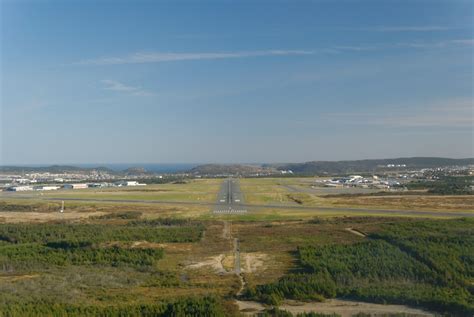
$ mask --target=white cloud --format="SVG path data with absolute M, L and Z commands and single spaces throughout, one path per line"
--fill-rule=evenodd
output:
M 273 56 L 307 55 L 315 54 L 315 51 L 295 50 L 267 50 L 265 51 L 230 52 L 224 53 L 163 53 L 159 52 L 141 53 L 137 53 L 122 57 L 105 57 L 101 58 L 84 60 L 79 62 L 78 64 L 89 65 L 106 65 L 123 64 L 146 63 L 152 63 L 176 61 L 195 60 L 231 59 L 252 57 Z
M 149 96 L 153 94 L 139 87 L 137 87 L 129 86 L 117 81 L 113 80 L 103 80 L 101 81 L 104 85 L 104 89 L 107 90 L 116 91 L 138 96 Z

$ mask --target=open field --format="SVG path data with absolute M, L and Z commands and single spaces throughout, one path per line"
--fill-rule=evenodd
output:
M 314 178 L 255 178 L 251 179 L 239 179 L 243 197 L 242 207 L 250 213 L 232 218 L 244 220 L 304 219 L 325 215 L 364 215 L 415 216 L 424 217 L 439 216 L 443 217 L 456 216 L 474 216 L 474 195 L 428 195 L 415 191 L 410 195 L 392 193 L 373 195 L 373 190 L 365 190 L 357 188 L 311 188 Z M 0 219 L 7 221 L 21 221 L 27 218 L 51 220 L 54 216 L 43 214 L 59 210 L 61 200 L 65 200 L 68 213 L 63 218 L 72 219 L 85 217 L 85 212 L 105 212 L 112 210 L 139 209 L 151 217 L 156 216 L 199 217 L 203 219 L 221 219 L 207 212 L 215 206 L 216 198 L 222 179 L 200 179 L 181 184 L 164 184 L 141 187 L 125 187 L 110 189 L 65 190 L 50 192 L 0 193 Z M 13 212 L 25 212 L 29 210 L 30 214 L 24 217 Z
M 402 311 L 416 315 L 430 315 L 433 311 L 469 315 L 474 304 L 469 296 L 474 278 L 472 265 L 473 243 L 472 220 L 431 220 L 429 217 L 470 214 L 467 206 L 470 196 L 343 196 L 326 198 L 314 195 L 315 201 L 330 199 L 334 205 L 341 204 L 341 209 L 316 207 L 305 201 L 301 204 L 289 199 L 274 208 L 261 204 L 263 196 L 274 205 L 277 195 L 308 194 L 294 189 L 304 188 L 310 179 L 289 178 L 285 179 L 240 179 L 244 199 L 254 199 L 245 215 L 212 214 L 221 180 L 200 180 L 184 184 L 157 185 L 141 188 L 121 188 L 112 190 L 114 196 L 120 197 L 120 193 L 141 196 L 152 195 L 150 200 L 130 202 L 126 200 L 66 200 L 66 211 L 59 214 L 60 200 L 47 200 L 53 196 L 15 198 L 11 194 L 0 197 L 0 308 L 14 316 L 25 316 L 38 309 L 51 313 L 48 304 L 56 303 L 56 312 L 86 309 L 94 316 L 125 310 L 133 317 L 140 308 L 161 312 L 183 305 L 191 310 L 198 308 L 213 311 L 212 315 L 229 315 L 250 314 L 276 306 L 295 313 L 311 310 L 348 316 L 359 312 L 392 314 Z M 378 212 L 378 208 L 399 207 L 387 203 L 388 198 L 399 199 L 406 203 L 406 208 L 420 213 Z M 347 217 L 343 207 L 351 200 L 374 207 L 359 210 L 358 217 Z M 159 200 L 161 190 L 166 190 L 166 195 L 181 195 L 186 203 Z M 423 213 L 424 207 L 415 203 L 444 204 L 443 209 Z M 416 290 L 406 294 L 379 291 L 377 296 L 369 290 L 378 288 L 394 290 L 411 289 Z M 67 192 L 79 198 L 90 194 L 88 189 Z M 383 308 L 368 303 L 391 303 Z M 207 196 L 208 203 L 195 199 Z M 324 304 L 317 303 L 325 298 L 332 299 Z M 359 255 L 365 253 L 365 257 L 353 262 Z M 238 261 L 240 274 L 235 274 Z M 328 284 L 318 284 L 313 281 L 324 281 Z M 112 195 L 107 190 L 102 195 Z M 322 276 L 321 270 L 330 274 Z
M 45 199 L 53 198 L 62 199 L 60 198 L 68 199 L 72 198 L 81 199 L 104 200 L 139 200 L 178 201 L 201 202 L 214 202 L 215 196 L 218 190 L 221 181 L 217 179 L 204 179 L 200 180 L 190 180 L 184 183 L 151 185 L 132 187 L 104 188 L 94 188 L 74 190 L 65 190 L 53 191 L 35 192 L 13 193 L 14 195 L 19 197 Z M 10 193 L 3 193 L 3 197 L 8 197 Z
M 402 210 L 451 211 L 461 211 L 474 212 L 474 195 L 458 195 L 454 196 L 442 195 L 395 195 L 389 192 L 387 195 L 373 196 L 371 194 L 381 191 L 374 189 L 350 188 L 338 188 L 310 187 L 315 178 L 270 178 L 264 179 L 256 178 L 254 179 L 245 179 L 241 180 L 241 188 L 245 194 L 246 202 L 258 205 L 280 204 L 289 206 L 296 205 L 312 207 L 344 207 L 370 209 L 385 209 L 389 210 L 398 209 Z

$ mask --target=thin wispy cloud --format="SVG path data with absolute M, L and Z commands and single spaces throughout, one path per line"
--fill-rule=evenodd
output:
M 341 45 L 339 46 L 334 46 L 333 49 L 339 51 L 337 52 L 348 51 L 358 52 L 369 51 L 379 49 L 381 48 L 373 45 L 362 45 L 358 46 L 352 45 L 346 46 L 348 45 Z
M 78 64 L 87 65 L 103 65 L 126 64 L 153 63 L 179 61 L 202 60 L 227 59 L 233 59 L 254 57 L 275 56 L 307 55 L 315 54 L 315 51 L 297 50 L 266 50 L 264 51 L 253 51 L 213 53 L 162 53 L 158 52 L 144 53 L 137 53 L 122 57 L 105 57 L 80 61 Z
M 130 86 L 114 80 L 102 80 L 101 82 L 103 85 L 103 89 L 113 91 L 124 93 L 137 96 L 148 96 L 153 95 L 152 93 L 145 90 L 139 87 Z
M 442 31 L 446 31 L 455 29 L 454 27 L 440 26 L 377 26 L 379 27 L 367 28 L 363 29 L 366 30 L 370 30 L 380 32 L 427 32 Z
M 474 45 L 474 39 L 460 39 L 458 40 L 452 40 L 451 42 L 455 44 L 470 45 Z
M 474 100 L 468 99 L 456 99 L 437 103 L 428 107 L 424 107 L 410 112 L 403 112 L 395 111 L 389 114 L 371 113 L 332 113 L 327 115 L 328 119 L 334 122 L 343 124 L 370 125 L 405 128 L 425 128 L 429 127 L 438 128 L 472 128 L 474 125 Z
M 439 48 L 457 46 L 470 46 L 474 45 L 474 39 L 457 39 L 455 40 L 449 40 L 434 42 L 411 42 L 397 43 L 396 46 L 401 47 L 422 48 Z
M 338 45 L 312 49 L 313 50 L 275 50 L 253 51 L 228 52 L 224 53 L 215 52 L 199 53 L 166 53 L 160 52 L 138 53 L 120 57 L 103 57 L 83 60 L 72 64 L 81 65 L 113 65 L 130 64 L 153 63 L 185 61 L 208 60 L 231 59 L 238 59 L 256 57 L 285 56 L 296 56 L 320 54 L 336 54 L 346 52 L 358 52 L 378 50 L 407 47 L 416 49 L 431 48 L 439 48 L 457 45 L 474 45 L 474 39 L 457 39 L 455 40 L 450 40 L 434 42 L 420 42 L 384 43 L 368 45 Z
M 346 46 L 342 45 L 338 46 L 334 46 L 325 51 L 327 52 L 336 53 L 351 52 L 378 51 L 382 50 L 402 48 L 423 49 L 427 49 L 446 48 L 460 46 L 470 46 L 474 45 L 474 39 L 456 39 L 454 40 L 450 40 L 430 42 L 422 41 L 403 42 L 395 43 L 384 43 L 369 45 L 356 45 Z

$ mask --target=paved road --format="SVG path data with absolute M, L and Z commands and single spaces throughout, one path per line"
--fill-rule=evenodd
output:
M 219 192 L 217 196 L 217 200 L 215 205 L 213 208 L 213 213 L 220 214 L 239 214 L 246 213 L 247 211 L 246 207 L 244 207 L 243 195 L 240 189 L 239 181 L 236 179 L 230 178 L 223 181 Z
M 365 213 L 363 214 L 384 215 L 396 215 L 439 217 L 474 217 L 474 212 L 461 212 L 455 211 L 451 212 L 433 211 L 403 210 L 372 209 L 358 208 L 325 207 L 309 206 L 297 206 L 277 204 L 259 205 L 247 204 L 242 202 L 237 206 L 243 210 L 247 210 L 250 208 L 256 212 L 262 209 L 306 210 L 307 211 L 313 211 L 315 215 L 320 214 L 335 213 L 347 215 Z M 23 196 L 8 195 L 10 199 L 39 199 L 51 201 L 75 201 L 94 202 L 98 203 L 102 202 L 109 203 L 134 203 L 145 204 L 183 205 L 206 206 L 214 209 L 218 204 L 214 203 L 183 201 L 144 200 L 133 200 L 129 199 L 125 200 L 115 199 L 99 199 L 77 198 L 50 198 L 42 196 L 32 196 L 21 195 Z M 2 199 L 6 196 L 0 196 Z

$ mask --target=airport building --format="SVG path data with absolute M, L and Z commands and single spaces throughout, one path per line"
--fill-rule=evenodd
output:
M 65 189 L 84 189 L 88 188 L 88 184 L 84 183 L 79 183 L 75 184 L 66 184 L 62 187 Z
M 119 186 L 146 186 L 146 184 L 138 183 L 138 181 L 120 181 L 122 182 L 117 182 L 116 185 Z
M 35 189 L 34 190 L 42 191 L 57 190 L 61 187 L 57 186 L 37 186 L 33 188 Z
M 9 191 L 13 191 L 17 192 L 22 191 L 29 191 L 33 190 L 33 187 L 31 186 L 13 186 L 6 189 Z

